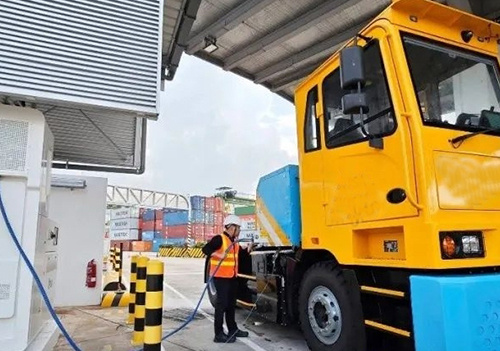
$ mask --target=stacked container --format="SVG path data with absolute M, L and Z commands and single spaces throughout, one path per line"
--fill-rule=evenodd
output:
M 224 202 L 222 198 L 212 197 L 192 196 L 190 201 L 192 209 L 191 213 L 192 235 L 196 242 L 205 242 L 210 240 L 215 235 L 222 233 L 223 229 L 223 223 L 225 215 L 224 210 Z
M 109 233 L 109 237 L 112 241 L 121 240 L 121 241 L 126 240 L 126 241 L 139 240 L 141 239 L 141 224 L 139 218 L 139 208 L 130 207 L 128 208 L 124 208 L 114 209 L 110 210 Z
M 224 202 L 222 198 L 214 197 L 210 198 L 206 198 L 205 203 L 206 218 L 205 225 L 205 240 L 207 241 L 212 240 L 213 236 L 221 234 L 223 231 L 223 222 L 225 217 L 224 208 Z
M 185 245 L 188 237 L 188 233 L 189 213 L 187 210 L 171 210 L 169 209 L 164 211 L 163 216 L 163 237 L 167 240 L 164 244 L 177 246 L 181 246 Z
M 142 239 L 144 241 L 152 241 L 154 238 L 154 210 L 150 209 L 145 209 L 142 213 L 142 219 L 143 223 L 142 224 L 143 228 Z

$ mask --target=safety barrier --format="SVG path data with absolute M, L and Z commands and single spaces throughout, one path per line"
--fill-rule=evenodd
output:
M 128 306 L 130 299 L 130 295 L 128 292 L 124 291 L 108 291 L 103 293 L 101 300 L 101 307 L 124 307 Z
M 161 351 L 162 328 L 163 306 L 163 284 L 164 266 L 163 262 L 156 260 L 150 260 L 147 265 L 146 299 L 145 305 L 146 305 L 144 336 L 144 351 Z
M 202 258 L 205 256 L 202 251 L 201 248 L 185 248 L 175 247 L 172 247 L 168 248 L 160 248 L 158 254 L 161 257 L 174 257 L 195 258 Z
M 111 272 L 108 272 L 104 280 L 108 280 L 109 278 L 114 279 L 117 273 L 117 281 L 109 281 L 105 284 L 103 289 L 105 292 L 112 291 L 122 291 L 126 290 L 126 286 L 122 283 L 123 263 L 122 265 L 123 259 L 123 243 L 120 243 L 120 246 L 118 247 L 115 246 L 110 249 L 110 263 L 112 264 L 112 268 Z M 104 292 L 103 299 L 106 294 Z
M 121 266 L 122 258 L 122 252 L 121 247 L 116 247 L 118 248 L 115 248 L 114 267 L 114 271 L 118 273 L 120 273 L 119 274 L 121 278 L 121 274 L 122 264 Z M 119 245 L 122 246 L 122 244 Z
M 136 290 L 137 268 L 137 262 L 138 256 L 132 256 L 131 258 L 130 281 L 130 290 L 129 313 L 127 321 L 127 324 L 130 325 L 134 324 L 135 312 L 135 296 Z
M 108 261 L 109 263 L 112 267 L 112 271 L 114 271 L 115 267 L 115 247 L 113 246 L 114 247 L 110 247 L 108 258 Z
M 142 256 L 137 259 L 136 287 L 135 298 L 135 306 L 134 329 L 132 340 L 132 344 L 135 346 L 141 345 L 144 341 L 145 312 L 146 288 L 147 269 L 147 265 L 149 258 Z

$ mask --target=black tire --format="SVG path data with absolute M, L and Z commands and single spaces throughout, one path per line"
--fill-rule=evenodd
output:
M 217 300 L 217 293 L 215 288 L 214 281 L 210 282 L 208 287 L 207 290 L 207 294 L 209 298 L 211 305 L 215 308 Z M 210 276 L 210 270 L 209 257 L 207 257 L 205 264 L 205 283 L 208 283 Z
M 313 351 L 366 351 L 366 341 L 363 317 L 358 293 L 350 291 L 349 285 L 342 272 L 334 262 L 320 262 L 309 268 L 305 274 L 301 283 L 299 294 L 299 319 L 304 336 L 309 347 Z M 327 331 L 322 340 L 316 334 L 313 329 L 313 323 L 317 323 L 316 327 L 323 328 L 333 328 L 333 331 Z M 330 301 L 332 308 L 329 315 L 324 314 L 325 306 L 329 306 L 324 301 Z M 332 310 L 340 311 L 339 316 L 330 318 Z M 313 297 L 327 298 L 323 301 L 315 302 Z M 310 321 L 309 307 L 312 307 L 311 316 L 314 321 Z M 328 291 L 332 294 L 336 302 L 332 299 Z M 310 296 L 313 301 L 309 304 Z

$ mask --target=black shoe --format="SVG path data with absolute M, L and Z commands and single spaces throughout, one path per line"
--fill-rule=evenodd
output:
M 235 337 L 244 338 L 249 336 L 249 333 L 247 331 L 243 331 L 238 329 L 236 331 L 231 334 L 229 334 L 233 337 Z
M 219 334 L 214 337 L 214 342 L 217 343 L 233 343 L 236 341 L 234 336 L 230 337 L 223 333 Z

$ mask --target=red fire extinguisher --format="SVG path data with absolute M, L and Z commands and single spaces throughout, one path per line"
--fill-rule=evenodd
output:
M 96 285 L 97 265 L 94 259 L 90 260 L 87 265 L 86 276 L 86 286 L 89 288 L 94 288 L 97 286 Z

